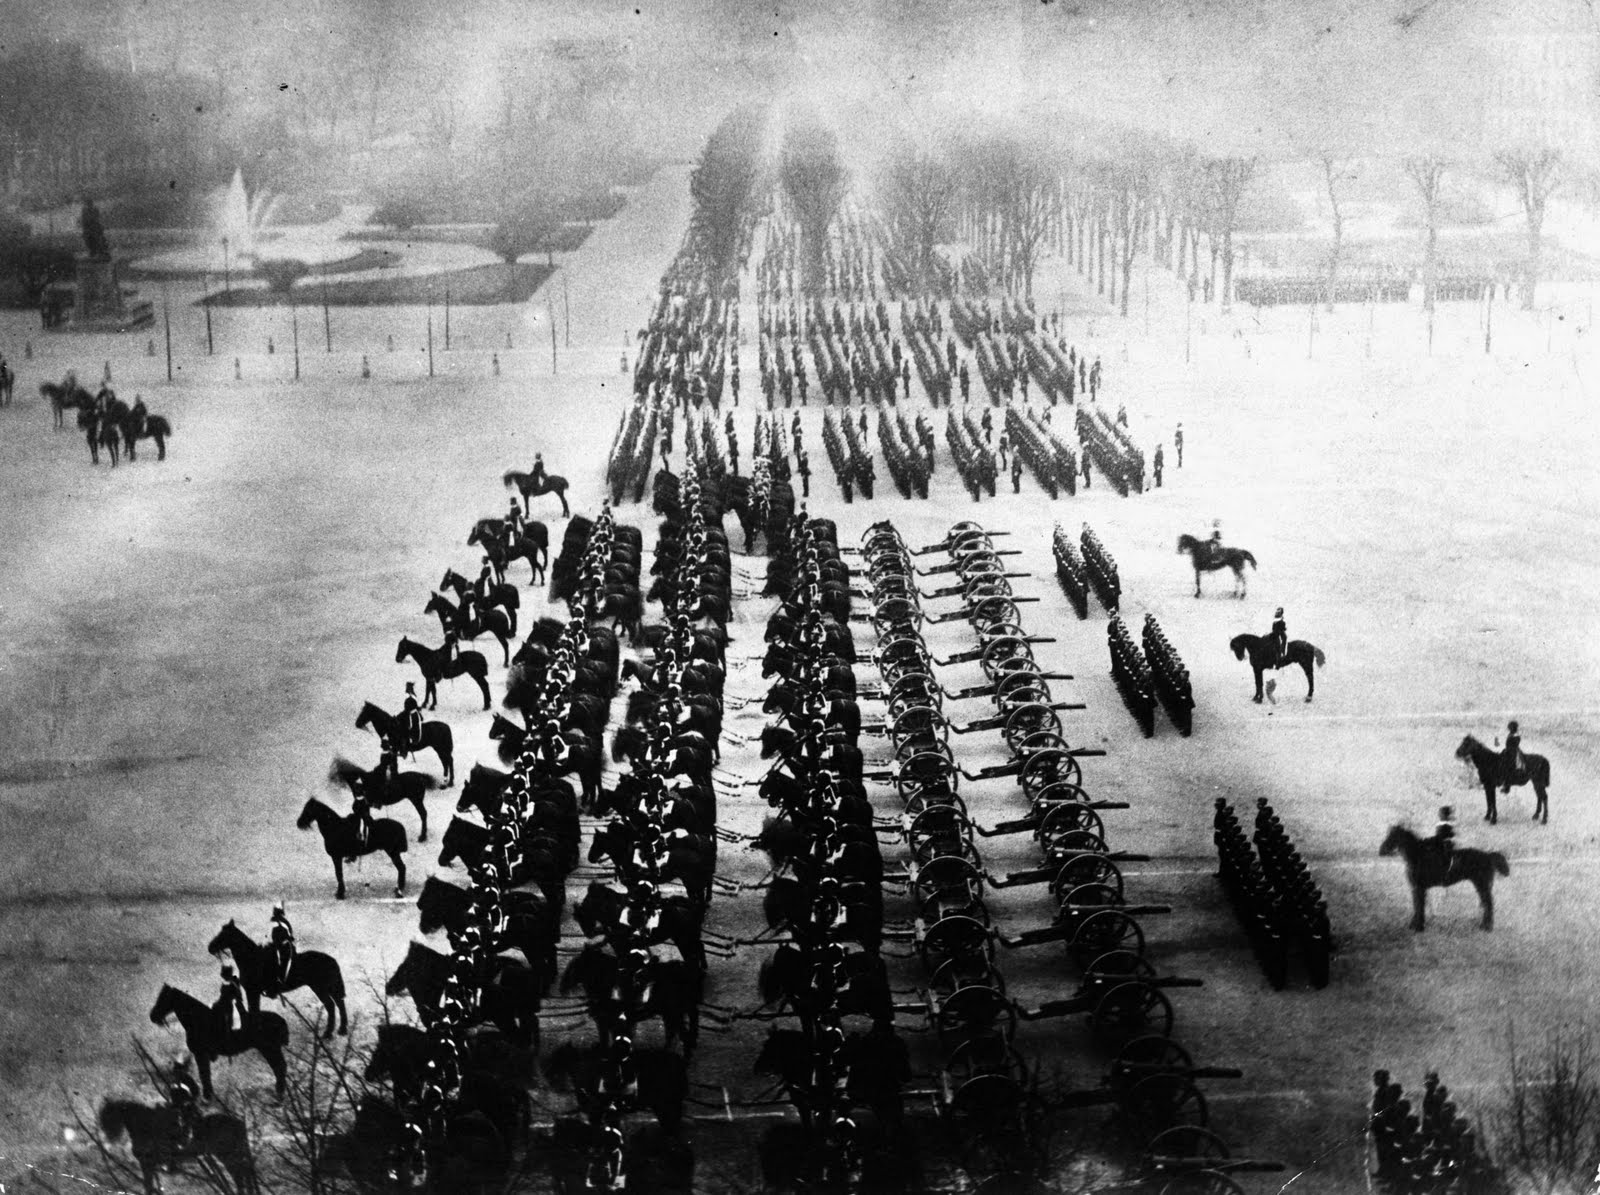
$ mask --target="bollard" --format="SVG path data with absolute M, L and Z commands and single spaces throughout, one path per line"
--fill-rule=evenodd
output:
M 241 380 L 241 365 L 240 360 L 237 356 L 234 361 L 235 380 Z
M 387 351 L 392 352 L 394 351 L 394 340 L 391 333 L 387 338 Z
M 156 354 L 153 339 L 149 339 L 147 342 L 147 348 L 146 353 L 147 357 L 154 357 Z
M 104 361 L 103 380 L 107 385 L 112 381 L 112 374 L 109 360 Z
M 620 372 L 625 375 L 628 371 L 628 364 L 626 351 L 621 354 L 620 368 Z
M 33 357 L 33 352 L 31 343 L 31 339 L 25 342 L 24 357 L 25 360 L 31 360 Z
M 492 364 L 493 376 L 499 377 L 501 373 L 501 368 L 497 352 L 492 355 Z
M 370 379 L 371 375 L 368 357 L 364 354 L 362 358 L 361 377 L 364 379 Z
M 508 330 L 506 338 L 506 348 L 508 351 L 513 349 L 512 339 L 512 335 Z
M 272 356 L 275 352 L 275 346 L 273 338 L 269 336 L 267 344 L 267 353 Z

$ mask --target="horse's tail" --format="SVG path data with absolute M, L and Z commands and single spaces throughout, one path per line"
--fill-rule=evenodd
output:
M 124 1103 L 120 1101 L 104 1100 L 101 1105 L 98 1116 L 99 1127 L 109 1141 L 116 1141 L 122 1136 L 126 1128 Z
M 1249 563 L 1252 569 L 1257 568 L 1257 562 L 1253 555 L 1248 550 L 1240 550 L 1241 559 Z
M 1319 668 L 1324 667 L 1326 659 L 1325 654 L 1320 648 L 1313 647 L 1313 652 L 1316 666 Z
M 1509 876 L 1510 872 L 1508 860 L 1506 859 L 1505 855 L 1499 852 L 1490 852 L 1489 857 L 1495 871 L 1502 876 Z
M 171 437 L 172 433 L 171 425 L 165 417 L 159 416 L 150 416 L 146 422 L 146 428 L 147 434 L 153 437 L 160 437 L 164 438 Z

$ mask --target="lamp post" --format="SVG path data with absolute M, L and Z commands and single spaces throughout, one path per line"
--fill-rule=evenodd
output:
M 229 251 L 229 236 L 223 235 L 221 239 L 224 256 L 225 290 L 225 295 L 231 294 L 231 275 Z

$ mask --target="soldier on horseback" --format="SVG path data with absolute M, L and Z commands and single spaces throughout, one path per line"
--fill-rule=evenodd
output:
M 186 1152 L 190 1145 L 198 1119 L 197 1105 L 201 1095 L 201 1090 L 191 1071 L 191 1060 L 187 1054 L 182 1054 L 172 1062 L 168 1076 L 167 1091 L 168 1102 L 176 1116 L 176 1131 L 173 1143 L 175 1153 Z
M 1525 767 L 1520 747 L 1521 738 L 1517 721 L 1513 720 L 1508 723 L 1505 745 L 1501 753 L 1502 767 L 1502 793 L 1509 793 L 1512 783 L 1520 783 L 1526 778 Z
M 1287 634 L 1283 608 L 1281 606 L 1275 609 L 1274 621 L 1271 630 L 1271 635 L 1276 645 L 1277 652 L 1276 661 L 1279 668 L 1285 663 L 1287 647 Z
M 136 394 L 130 413 L 131 424 L 135 439 L 144 436 L 147 414 L 147 408 L 142 399 L 142 395 Z
M 390 744 L 392 750 L 412 755 L 422 746 L 422 714 L 416 699 L 414 689 L 414 682 L 407 681 L 405 685 L 405 698 L 399 721 L 398 741 Z
M 242 988 L 233 964 L 222 965 L 219 997 L 213 1008 L 219 1029 L 225 1034 L 243 1029 L 246 1023 L 246 1008 Z
M 369 800 L 363 795 L 359 795 L 354 798 L 352 809 L 352 816 L 355 821 L 355 836 L 358 850 L 364 851 L 370 839 L 372 828 L 372 821 Z
M 1433 838 L 1436 848 L 1439 853 L 1446 875 L 1450 873 L 1454 855 L 1454 845 L 1453 806 L 1444 806 L 1439 809 L 1439 817 Z
M 271 987 L 280 992 L 286 990 L 290 971 L 295 953 L 295 939 L 293 930 L 286 913 L 284 902 L 280 899 L 273 907 L 270 924 L 270 946 L 273 954 L 274 966 Z

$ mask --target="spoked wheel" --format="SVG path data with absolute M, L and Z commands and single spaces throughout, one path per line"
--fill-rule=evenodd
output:
M 1103 854 L 1107 852 L 1106 842 L 1097 834 L 1088 830 L 1069 830 L 1055 836 L 1052 846 L 1056 852 L 1069 853 L 1086 853 Z
M 1160 1195 L 1245 1195 L 1245 1189 L 1228 1175 L 1214 1169 L 1203 1169 L 1183 1173 L 1173 1178 L 1160 1188 Z
M 979 985 L 995 990 L 1004 996 L 1006 989 L 1004 975 L 993 965 L 992 961 L 975 957 L 960 957 L 946 960 L 930 975 L 929 990 L 942 998 L 961 988 L 973 985 Z
M 912 755 L 901 767 L 895 781 L 904 796 L 908 786 L 925 786 L 937 783 L 946 784 L 953 792 L 957 787 L 957 771 L 951 759 L 946 755 L 929 750 Z
M 950 808 L 956 810 L 963 822 L 971 823 L 964 801 L 951 787 L 930 784 L 925 786 L 910 786 L 902 789 L 901 795 L 904 802 L 906 815 L 913 819 L 929 810 Z
M 892 716 L 901 710 L 915 706 L 929 706 L 937 709 L 941 707 L 943 694 L 939 686 L 928 673 L 904 673 L 891 685 L 887 694 L 887 708 Z
M 990 927 L 972 916 L 958 915 L 944 918 L 925 927 L 917 947 L 925 968 L 931 972 L 944 962 L 956 958 L 982 958 L 992 965 L 994 945 Z
M 906 737 L 895 744 L 895 758 L 897 763 L 902 763 L 919 754 L 928 753 L 942 756 L 953 763 L 953 752 L 947 740 L 929 733 Z
M 992 595 L 980 599 L 969 609 L 968 620 L 976 626 L 989 626 L 997 623 L 1016 624 L 1019 616 L 1015 602 L 1007 595 Z M 1029 652 L 1031 657 L 1031 646 Z
M 1048 701 L 1049 695 L 1042 675 L 1035 669 L 1020 669 L 998 677 L 995 688 L 996 701 L 1003 709 L 1008 704 L 1013 704 L 1019 701 L 1038 700 Z M 1022 695 L 1018 690 L 1022 690 L 1027 695 Z
M 925 620 L 925 615 L 921 608 L 908 597 L 902 596 L 893 596 L 883 600 L 872 615 L 872 621 L 875 627 L 886 624 L 921 626 Z
M 1062 781 L 1075 785 L 1081 785 L 1081 768 L 1076 758 L 1063 748 L 1048 747 L 1030 755 L 1024 764 L 1020 777 L 1021 786 L 1030 799 L 1036 799 L 1052 784 Z
M 1080 965 L 1110 950 L 1129 950 L 1142 954 L 1145 947 L 1144 935 L 1138 922 L 1131 916 L 1115 908 L 1103 908 L 1079 920 L 1068 940 L 1068 951 Z
M 1131 979 L 1111 986 L 1100 998 L 1091 1014 L 1091 1022 L 1096 1032 L 1107 1038 L 1126 1038 L 1140 1034 L 1170 1035 L 1174 1016 L 1171 1003 L 1162 991 L 1141 979 Z
M 1209 1124 L 1209 1112 L 1204 1096 L 1187 1075 L 1171 1073 L 1150 1074 L 1137 1081 L 1122 1100 L 1122 1111 L 1139 1136 L 1151 1135 L 1177 1125 L 1205 1127 Z
M 931 890 L 964 890 L 982 894 L 982 876 L 981 867 L 971 852 L 972 844 L 961 835 L 945 833 L 928 839 L 908 834 L 913 843 L 913 858 L 927 851 L 927 857 L 916 861 L 914 886 Z
M 942 713 L 932 705 L 920 704 L 905 707 L 895 713 L 891 708 L 890 719 L 890 734 L 896 740 L 920 734 L 942 736 L 945 728 L 945 723 Z
M 1048 705 L 1041 703 L 1029 703 L 1016 706 L 1007 716 L 1003 731 L 1003 736 L 1008 746 L 1015 752 L 1020 752 L 1025 741 L 1034 735 L 1045 734 L 1059 736 L 1061 724 L 1056 712 Z
M 978 1032 L 987 1037 L 998 1037 L 1008 1043 L 1014 1038 L 1017 1022 L 1016 1008 L 1000 990 L 977 984 L 957 989 L 938 1002 L 935 1024 L 941 1039 L 948 1049 L 959 1048 Z
M 992 679 L 998 675 L 1001 670 L 1000 666 L 1005 660 L 1024 659 L 1032 666 L 1033 658 L 1030 645 L 1021 637 L 1007 634 L 993 639 L 984 647 L 981 658 L 981 664 L 986 675 Z
M 1163 1034 L 1151 1034 L 1133 1038 L 1121 1047 L 1108 1073 L 1108 1084 L 1117 1090 L 1128 1090 L 1140 1079 L 1152 1073 L 1170 1073 L 1191 1074 L 1194 1068 L 1192 1058 L 1182 1045 Z M 1214 1158 L 1228 1156 L 1224 1146 L 1222 1154 L 1198 1153 L 1183 1153 L 1174 1156 Z M 1157 1152 L 1152 1142 L 1151 1153 Z
M 1061 839 L 1077 833 L 1087 833 L 1098 839 L 1103 835 L 1103 822 L 1096 810 L 1075 801 L 1065 801 L 1051 805 L 1042 802 L 1035 806 L 1043 811 L 1036 834 L 1037 839 L 1047 854 L 1053 852 Z
M 946 803 L 923 803 L 914 812 L 908 805 L 905 826 L 905 836 L 908 840 L 947 836 L 966 837 L 970 830 L 970 824 L 964 806 L 958 798 Z
M 1050 884 L 1051 891 L 1059 900 L 1063 893 L 1084 885 L 1095 885 L 1112 888 L 1121 899 L 1123 891 L 1123 878 L 1115 863 L 1103 854 L 1091 852 L 1058 854 L 1053 851 L 1048 864 L 1059 868 Z

